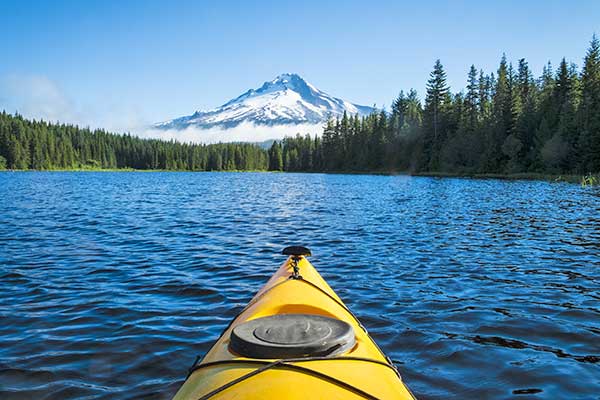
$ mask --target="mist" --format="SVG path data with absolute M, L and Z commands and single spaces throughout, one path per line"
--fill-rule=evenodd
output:
M 323 130 L 323 124 L 280 125 L 271 126 L 257 125 L 250 122 L 246 122 L 232 128 L 217 128 L 217 127 L 205 129 L 191 126 L 183 130 L 169 129 L 168 130 L 153 128 L 142 128 L 138 130 L 133 130 L 132 133 L 139 137 L 165 140 L 169 141 L 172 140 L 189 143 L 202 143 L 207 144 L 223 142 L 263 142 L 269 140 L 278 140 L 298 134 L 303 135 L 309 134 L 312 136 L 316 135 L 320 136 Z

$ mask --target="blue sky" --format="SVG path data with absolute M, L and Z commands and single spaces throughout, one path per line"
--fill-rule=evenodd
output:
M 449 81 L 454 90 L 463 89 L 467 68 L 473 64 L 488 71 L 495 70 L 503 51 L 513 61 L 525 56 L 537 75 L 548 59 L 557 64 L 563 56 L 580 65 L 593 32 L 600 33 L 600 1 L 559 1 L 537 0 L 505 1 L 359 1 L 281 1 L 54 1 L 2 1 L 0 16 L 0 35 L 2 42 L 0 64 L 0 107 L 10 112 L 17 110 L 29 117 L 44 118 L 120 130 L 192 113 L 196 109 L 212 108 L 284 72 L 296 72 L 319 88 L 331 94 L 359 104 L 387 106 L 400 89 L 416 88 L 423 98 L 425 82 L 436 58 L 440 58 L 447 70 Z

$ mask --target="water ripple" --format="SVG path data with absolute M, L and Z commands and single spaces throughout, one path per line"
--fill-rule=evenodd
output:
M 600 190 L 556 183 L 485 180 L 306 174 L 213 173 L 0 173 L 0 378 L 1 399 L 47 398 L 118 399 L 138 398 L 167 399 L 175 393 L 196 355 L 205 353 L 223 329 L 284 260 L 278 253 L 289 243 L 304 243 L 313 249 L 313 263 L 358 316 L 381 347 L 397 363 L 404 378 L 419 398 L 559 398 L 582 399 L 597 398 L 600 391 Z

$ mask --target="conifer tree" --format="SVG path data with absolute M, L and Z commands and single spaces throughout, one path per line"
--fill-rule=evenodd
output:
M 269 151 L 269 171 L 283 171 L 283 159 L 281 147 L 278 141 L 274 141 Z
M 439 58 L 435 63 L 429 79 L 427 83 L 427 92 L 425 102 L 423 125 L 423 136 L 421 160 L 420 164 L 422 169 L 426 170 L 435 171 L 439 170 L 439 159 L 441 146 L 445 139 L 446 134 L 444 125 L 445 121 L 447 108 L 450 102 L 449 95 L 449 88 L 446 82 L 446 74 Z
M 580 131 L 579 146 L 582 158 L 580 172 L 591 172 L 600 171 L 600 42 L 594 34 L 589 48 L 585 57 L 581 80 L 581 102 L 579 110 L 580 126 Z
M 467 116 L 466 121 L 466 126 L 469 131 L 474 131 L 478 125 L 480 105 L 479 103 L 480 89 L 480 85 L 477 74 L 477 71 L 474 65 L 471 65 L 468 75 L 467 88 L 464 104 Z

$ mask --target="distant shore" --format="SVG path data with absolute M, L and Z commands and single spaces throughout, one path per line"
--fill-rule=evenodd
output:
M 591 177 L 595 185 L 600 184 L 600 173 L 589 175 L 555 174 L 539 173 L 514 173 L 510 174 L 490 173 L 462 173 L 440 172 L 419 172 L 397 171 L 340 171 L 338 172 L 324 172 L 327 173 L 352 174 L 377 175 L 401 175 L 417 177 L 450 178 L 481 179 L 486 179 L 509 180 L 509 181 L 520 180 L 558 182 L 562 182 L 580 184 L 586 179 Z
M 483 179 L 517 180 L 532 180 L 558 182 L 564 182 L 580 184 L 587 176 L 583 175 L 548 174 L 544 173 L 518 173 L 508 174 L 486 173 L 473 174 L 459 173 L 431 172 L 423 172 L 421 173 L 414 173 L 410 175 L 415 176 L 435 177 L 452 178 L 460 178 Z M 597 182 L 600 178 L 600 174 L 590 175 L 595 178 Z
M 447 178 L 486 179 L 509 180 L 509 181 L 520 180 L 558 182 L 562 182 L 579 184 L 583 184 L 586 179 L 591 180 L 593 186 L 600 184 L 600 174 L 582 175 L 549 174 L 545 173 L 514 173 L 510 174 L 488 173 L 461 173 L 439 172 L 419 172 L 397 171 L 385 171 L 381 170 L 373 171 L 278 171 L 256 170 L 232 170 L 210 171 L 171 170 L 153 169 L 113 168 L 110 169 L 100 168 L 71 168 L 69 169 L 60 169 L 38 170 L 27 169 L 23 170 L 9 169 L 0 170 L 0 172 L 140 172 L 144 173 L 161 172 L 193 172 L 197 173 L 212 172 L 233 172 L 238 173 L 251 172 L 274 173 L 313 173 L 336 174 L 361 175 L 384 175 L 388 176 L 397 175 L 420 177 Z

